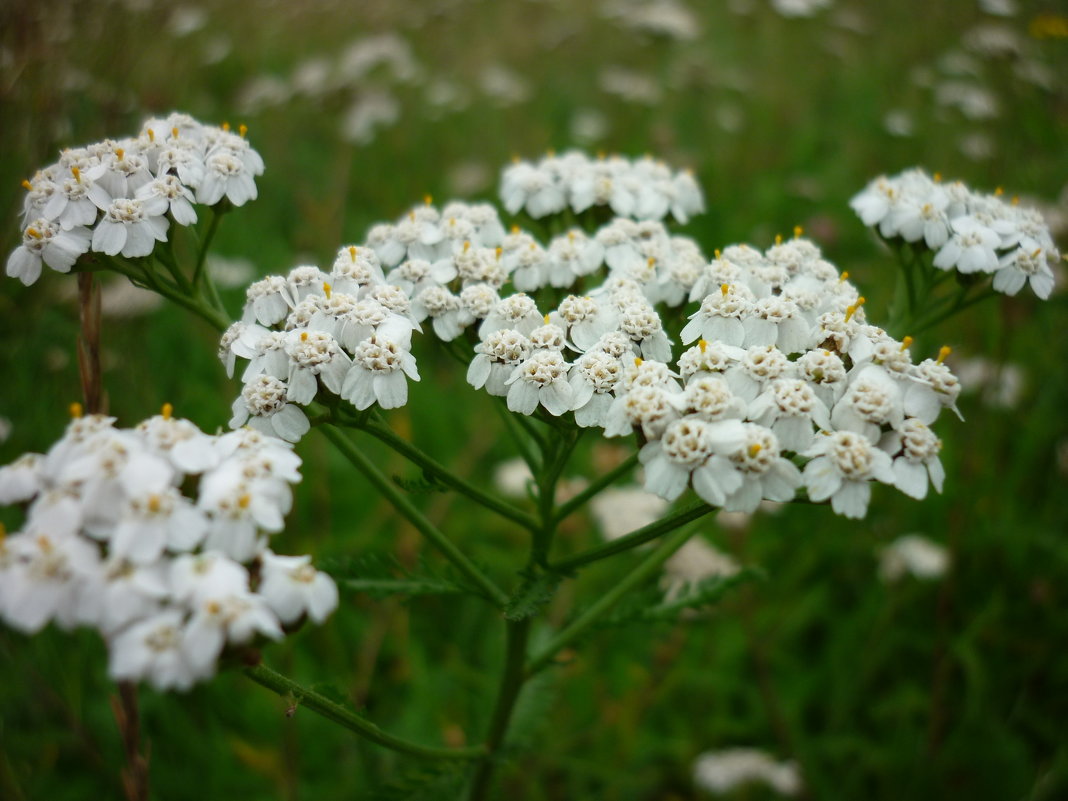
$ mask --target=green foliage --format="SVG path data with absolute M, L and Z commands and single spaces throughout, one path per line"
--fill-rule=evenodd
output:
M 425 561 L 421 561 L 418 572 L 407 569 L 393 556 L 383 553 L 367 553 L 356 556 L 334 557 L 321 560 L 319 567 L 333 576 L 339 587 L 380 599 L 396 595 L 409 596 L 463 594 L 470 593 L 471 589 L 458 580 L 441 574 L 428 565 Z
M 504 611 L 505 619 L 513 622 L 536 616 L 552 598 L 564 576 L 555 571 L 529 568 L 521 572 L 522 580 L 519 586 L 510 599 Z
M 784 20 L 758 3 L 686 3 L 701 27 L 691 42 L 626 31 L 590 3 L 367 3 L 340 13 L 336 3 L 196 3 L 208 17 L 203 28 L 174 34 L 175 5 L 44 1 L 0 8 L 3 251 L 16 247 L 21 180 L 64 147 L 131 132 L 146 113 L 183 109 L 208 122 L 243 118 L 267 165 L 256 202 L 230 214 L 216 239 L 215 255 L 252 259 L 254 278 L 305 263 L 328 264 L 339 244 L 358 242 L 371 223 L 394 218 L 424 196 L 490 199 L 499 165 L 555 147 L 654 154 L 675 166 L 693 165 L 710 210 L 684 228 L 707 251 L 741 240 L 764 246 L 798 222 L 864 290 L 875 321 L 893 298 L 894 267 L 846 205 L 869 178 L 913 165 L 1056 205 L 1068 171 L 1065 39 L 1030 39 L 1026 28 L 1041 4 L 1020 3 L 1020 16 L 995 21 L 1021 46 L 1021 54 L 964 51 L 969 32 L 995 23 L 974 4 L 840 0 L 816 18 Z M 1049 303 L 1001 297 L 917 338 L 913 353 L 932 354 L 947 341 L 961 358 L 985 355 L 998 369 L 987 387 L 961 396 L 966 423 L 945 428 L 946 491 L 919 504 L 880 487 L 865 522 L 842 521 L 816 505 L 761 512 L 738 529 L 708 523 L 709 539 L 741 564 L 759 565 L 774 579 L 743 588 L 713 580 L 668 603 L 654 586 L 614 612 L 614 622 L 525 686 L 515 712 L 499 796 L 527 801 L 701 799 L 690 778 L 693 759 L 704 750 L 750 744 L 798 762 L 811 799 L 1048 799 L 1068 798 L 1068 669 L 1062 651 L 1068 639 L 1068 505 L 1063 503 L 1068 395 L 1065 295 L 1061 286 Z M 327 565 L 343 589 L 342 607 L 329 623 L 263 649 L 267 660 L 394 733 L 425 743 L 477 744 L 484 731 L 503 646 L 499 620 L 317 437 L 299 444 L 307 473 L 281 541 Z M 456 798 L 467 776 L 462 765 L 415 762 L 367 744 L 304 709 L 286 718 L 287 703 L 234 671 L 186 694 L 140 693 L 155 800 L 215 798 Z M 111 711 L 105 649 L 95 634 L 50 629 L 32 638 L 2 628 L 0 651 L 0 799 L 120 798 L 123 756 Z M 156 412 L 164 401 L 205 428 L 225 427 L 238 385 L 218 368 L 215 332 L 174 307 L 139 316 L 120 304 L 106 312 L 103 347 L 110 409 L 126 425 Z M 55 441 L 80 390 L 71 348 L 79 326 L 69 278 L 47 272 L 35 287 L 0 283 L 0 416 L 13 422 L 0 464 Z M 415 404 L 388 417 L 424 450 L 485 486 L 495 464 L 516 454 L 485 400 L 469 390 L 449 360 L 420 359 L 420 393 L 446 386 L 448 407 Z M 314 59 L 331 59 L 372 31 L 392 31 L 410 43 L 427 81 L 388 85 L 383 64 L 357 86 L 292 97 L 282 105 L 242 111 L 238 98 L 253 78 L 285 80 Z M 446 492 L 374 443 L 367 444 L 388 475 L 508 587 L 523 561 L 524 533 Z M 518 582 L 507 613 L 515 620 L 542 613 L 555 631 L 619 580 L 612 562 L 592 566 L 574 581 L 537 573 Z M 878 580 L 876 551 L 907 532 L 921 532 L 948 548 L 951 570 L 940 582 Z M 400 121 L 367 144 L 352 145 L 337 133 L 356 96 L 388 92 L 399 104 Z M 936 101 L 935 87 L 950 80 L 993 92 L 1000 114 L 973 120 Z M 527 81 L 531 99 L 514 107 L 488 97 L 478 87 L 484 66 L 505 64 Z M 603 92 L 605 69 L 619 64 L 651 80 L 661 99 L 650 106 Z M 554 548 L 568 555 L 598 544 L 593 521 L 578 513 L 561 527 Z M 891 109 L 907 113 L 914 135 L 892 135 L 882 124 Z M 585 441 L 575 461 L 591 478 L 601 455 Z M 608 130 L 591 141 L 575 122 L 599 113 Z M 245 298 L 240 283 L 222 292 L 235 317 Z M 1005 403 L 1011 365 L 1023 375 L 1014 405 Z M 1027 67 L 1055 78 L 1045 87 L 1020 79 Z M 967 142 L 988 143 L 994 157 L 981 159 Z M 431 103 L 431 82 L 440 98 L 454 90 L 454 105 Z M 19 514 L 4 509 L 3 522 L 14 530 Z M 715 604 L 715 615 L 682 615 Z

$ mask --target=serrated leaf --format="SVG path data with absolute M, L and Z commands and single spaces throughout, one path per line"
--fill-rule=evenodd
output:
M 392 554 L 371 553 L 355 557 L 337 557 L 321 560 L 319 567 L 334 578 L 340 587 L 382 598 L 398 595 L 416 596 L 421 595 L 472 594 L 472 590 L 463 582 L 450 576 L 440 574 L 420 559 L 418 573 L 408 570 Z
M 519 621 L 535 615 L 552 597 L 563 576 L 559 573 L 552 571 L 524 571 L 523 580 L 519 587 L 510 599 L 504 611 L 505 618 L 510 621 Z
M 406 478 L 395 473 L 392 477 L 393 482 L 402 489 L 411 494 L 420 494 L 443 493 L 448 491 L 449 487 L 441 482 L 431 474 L 427 472 L 423 472 L 419 478 L 415 479 Z

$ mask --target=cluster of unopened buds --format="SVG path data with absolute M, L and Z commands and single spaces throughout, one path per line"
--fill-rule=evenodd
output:
M 87 146 L 63 150 L 57 163 L 44 167 L 22 184 L 27 191 L 22 212 L 22 244 L 11 253 L 6 264 L 6 274 L 30 285 L 39 278 L 43 264 L 61 273 L 69 272 L 80 256 L 90 251 L 110 257 L 136 258 L 151 255 L 159 242 L 167 242 L 170 221 L 182 227 L 197 223 L 196 205 L 214 206 L 225 200 L 237 207 L 258 196 L 254 178 L 265 170 L 262 159 L 244 137 L 244 125 L 236 134 L 226 125 L 219 127 L 204 125 L 184 113 L 145 120 L 137 137 L 99 142 Z
M 1048 299 L 1054 287 L 1053 267 L 1061 258 L 1046 222 L 1038 211 L 1020 206 L 1017 199 L 1005 203 L 1000 191 L 993 194 L 976 193 L 960 182 L 944 182 L 937 173 L 933 178 L 920 169 L 912 169 L 895 176 L 877 178 L 851 200 L 851 206 L 865 224 L 876 229 L 885 240 L 900 239 L 934 251 L 933 266 L 942 270 L 955 270 L 961 274 L 993 274 L 993 290 L 1015 296 L 1027 283 L 1038 298 Z
M 281 639 L 285 630 L 307 618 L 320 623 L 338 606 L 337 588 L 330 577 L 311 566 L 309 556 L 281 556 L 268 549 L 268 537 L 280 531 L 291 504 L 291 484 L 300 480 L 300 461 L 289 444 L 246 428 L 218 436 L 205 435 L 190 421 L 174 418 L 169 407 L 132 429 L 115 429 L 113 417 L 81 414 L 79 407 L 62 438 L 45 454 L 27 454 L 0 470 L 0 504 L 26 504 L 27 513 L 20 531 L 0 538 L 0 620 L 30 634 L 53 622 L 66 629 L 81 625 L 96 628 L 108 643 L 110 675 L 117 680 L 144 680 L 160 689 L 184 689 L 215 674 L 220 656 L 227 647 L 246 645 L 259 637 Z
M 439 211 L 427 201 L 396 222 L 372 227 L 365 244 L 342 247 L 328 273 L 313 266 L 296 267 L 288 276 L 269 276 L 250 287 L 243 319 L 225 332 L 219 355 L 232 371 L 236 356 L 248 360 L 231 425 L 249 425 L 295 441 L 310 427 L 303 407 L 323 392 L 350 402 L 357 409 L 399 407 L 407 401 L 407 381 L 419 379 L 411 339 L 427 322 L 442 341 L 462 339 L 473 348 L 466 377 L 471 386 L 503 398 L 512 412 L 571 418 L 579 427 L 600 428 L 608 438 L 638 433 L 647 489 L 673 501 L 690 485 L 707 503 L 749 513 L 763 500 L 790 501 L 803 488 L 812 501 L 830 500 L 836 512 L 853 518 L 865 515 L 872 480 L 890 484 L 917 499 L 942 486 L 941 443 L 930 428 L 944 407 L 954 409 L 960 386 L 944 362 L 947 352 L 914 365 L 908 346 L 865 320 L 863 296 L 801 233 L 762 252 L 745 244 L 728 247 L 708 262 L 692 240 L 672 235 L 658 222 L 616 218 L 591 235 L 573 229 L 545 246 L 518 228 L 506 233 L 492 207 L 452 203 Z M 679 331 L 682 348 L 675 347 L 657 307 L 678 308 L 692 301 L 701 304 Z M 585 291 L 567 295 L 553 308 L 540 308 L 532 295 L 545 287 L 567 290 L 578 285 Z

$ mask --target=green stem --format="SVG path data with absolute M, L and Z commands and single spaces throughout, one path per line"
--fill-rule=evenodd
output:
M 544 444 L 542 438 L 528 425 L 521 425 L 517 420 L 522 415 L 515 415 L 502 403 L 494 403 L 493 406 L 504 422 L 523 459 L 526 463 L 532 474 L 536 475 L 540 468 L 540 463 L 525 436 L 524 432 L 534 439 L 540 450 L 544 451 Z
M 198 252 L 193 274 L 193 286 L 198 289 L 205 276 L 205 268 L 206 260 L 209 248 L 218 228 L 220 220 L 223 216 L 221 212 L 213 208 L 211 220 L 204 238 L 201 242 Z
M 638 454 L 635 453 L 615 468 L 599 477 L 579 493 L 560 506 L 556 514 L 556 522 L 558 523 L 572 514 L 613 483 L 630 472 L 638 462 Z
M 539 526 L 532 516 L 508 503 L 485 492 L 456 475 L 411 443 L 399 436 L 383 422 L 377 421 L 358 427 L 383 443 L 430 474 L 437 480 L 486 508 L 532 531 Z
M 472 780 L 469 796 L 470 801 L 482 801 L 489 797 L 490 783 L 498 762 L 498 758 L 516 702 L 525 680 L 524 667 L 531 618 L 507 622 L 505 662 L 484 748 L 485 754 L 480 761 Z
M 481 590 L 482 594 L 501 609 L 509 602 L 509 596 L 488 577 L 454 544 L 415 507 L 404 495 L 378 468 L 373 461 L 351 442 L 341 430 L 329 425 L 323 425 L 318 428 L 338 449 L 410 523 L 470 581 Z
M 305 707 L 377 744 L 405 754 L 426 759 L 465 760 L 483 757 L 487 753 L 484 746 L 457 748 L 430 747 L 411 742 L 387 733 L 351 710 L 315 692 L 304 687 L 285 676 L 263 665 L 258 665 L 244 668 L 245 675 L 281 696 L 292 698 L 294 703 Z
M 937 309 L 933 315 L 930 311 L 926 317 L 921 317 L 914 323 L 915 334 L 922 333 L 969 307 L 999 294 L 991 287 L 986 287 L 968 299 L 966 291 L 958 294 L 949 308 L 945 310 Z
M 569 558 L 550 564 L 550 569 L 566 572 L 570 572 L 582 566 L 637 547 L 690 522 L 695 521 L 716 508 L 700 502 L 636 530 L 622 537 L 587 550 Z
M 669 535 L 630 572 L 584 612 L 561 631 L 531 660 L 526 669 L 526 674 L 528 678 L 550 665 L 558 653 L 581 636 L 629 592 L 648 578 L 674 553 L 694 535 L 695 531 L 688 527 L 677 529 Z
M 118 257 L 108 257 L 102 254 L 97 254 L 112 270 L 126 276 L 135 284 L 155 292 L 199 316 L 220 331 L 225 331 L 229 326 L 231 321 L 224 313 L 182 293 L 176 285 L 163 281 L 148 267 L 140 267 Z
M 538 491 L 538 506 L 540 525 L 534 532 L 528 565 L 546 566 L 549 552 L 557 527 L 557 516 L 555 503 L 556 489 L 560 477 L 584 429 L 575 429 L 551 438 L 547 442 L 547 450 L 543 451 L 542 468 L 536 475 Z

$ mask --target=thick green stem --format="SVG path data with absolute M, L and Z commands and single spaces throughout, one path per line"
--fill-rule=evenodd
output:
M 303 706 L 372 742 L 387 748 L 416 757 L 439 760 L 467 760 L 483 757 L 486 753 L 485 746 L 477 746 L 461 748 L 450 748 L 423 746 L 389 734 L 354 712 L 261 664 L 244 668 L 245 674 L 254 681 L 283 697 L 290 698 L 295 705 Z
M 638 462 L 638 455 L 636 452 L 615 468 L 599 477 L 587 486 L 583 491 L 576 495 L 560 506 L 556 513 L 556 522 L 558 523 L 572 514 L 609 486 L 633 470 Z
M 715 507 L 700 502 L 654 522 L 619 538 L 595 547 L 571 557 L 550 564 L 551 569 L 564 572 L 570 572 L 582 566 L 635 548 L 714 511 Z
M 490 785 L 513 711 L 524 682 L 524 667 L 531 618 L 507 622 L 505 662 L 485 744 L 485 752 L 472 779 L 469 796 L 470 801 L 481 801 L 489 797 Z
M 579 429 L 548 440 L 542 456 L 542 468 L 536 475 L 538 490 L 538 507 L 540 524 L 534 532 L 530 554 L 529 565 L 537 564 L 543 567 L 547 565 L 549 551 L 556 531 L 557 517 L 555 502 L 556 488 L 560 477 L 583 431 Z
M 338 449 L 413 526 L 474 585 L 480 589 L 483 595 L 501 609 L 508 603 L 509 597 L 409 501 L 363 452 L 352 443 L 341 430 L 329 425 L 323 425 L 318 428 Z
M 648 578 L 695 533 L 690 527 L 678 529 L 669 535 L 629 573 L 577 618 L 556 635 L 529 663 L 525 671 L 527 679 L 550 665 L 559 652 L 580 637 L 628 593 Z
M 506 502 L 483 491 L 454 474 L 416 446 L 399 436 L 383 422 L 376 421 L 357 427 L 379 440 L 401 455 L 421 468 L 435 479 L 486 508 L 532 531 L 538 527 L 537 521 L 530 515 Z

